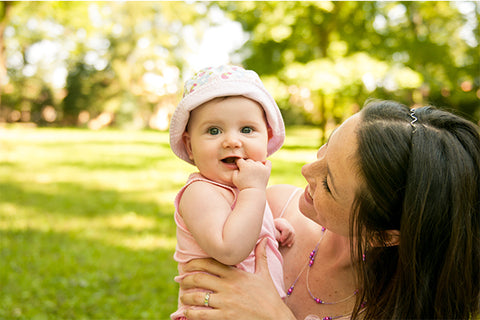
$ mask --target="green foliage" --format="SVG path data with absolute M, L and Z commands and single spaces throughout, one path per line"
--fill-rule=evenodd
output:
M 125 128 L 143 126 L 163 108 L 163 117 L 167 120 L 180 96 L 184 75 L 189 75 L 193 63 L 188 57 L 197 57 L 196 47 L 202 40 L 207 29 L 215 27 L 223 14 L 241 24 L 249 39 L 232 57 L 233 61 L 255 70 L 266 80 L 289 124 L 318 124 L 324 131 L 330 122 L 336 123 L 359 109 L 366 99 L 372 97 L 398 100 L 409 105 L 432 104 L 453 109 L 477 122 L 480 118 L 480 77 L 479 33 L 480 7 L 477 2 L 431 1 L 270 1 L 186 2 L 59 2 L 2 2 L 0 9 L 10 14 L 0 15 L 0 82 L 7 84 L 0 87 L 0 121 L 31 121 L 44 125 L 41 114 L 46 106 L 53 107 L 57 114 L 56 124 L 76 125 L 80 112 L 87 111 L 91 119 L 106 113 L 112 120 L 107 124 Z M 65 72 L 66 83 L 55 83 Z M 42 48 L 49 53 L 38 54 Z M 15 110 L 15 118 L 8 117 Z M 3 74 L 6 66 L 8 78 Z
M 177 87 L 180 73 L 187 64 L 185 58 L 190 49 L 182 34 L 185 25 L 198 26 L 201 33 L 204 16 L 196 6 L 180 2 L 140 2 L 134 3 L 96 2 L 37 2 L 33 3 L 19 3 L 14 6 L 14 13 L 8 23 L 8 35 L 4 40 L 0 39 L 0 49 L 5 44 L 7 57 L 10 57 L 9 74 L 9 88 L 3 92 L 4 102 L 0 107 L 6 109 L 5 113 L 15 109 L 33 115 L 33 98 L 44 84 L 49 86 L 53 92 L 50 104 L 45 103 L 41 106 L 53 105 L 58 115 L 57 122 L 66 125 L 76 125 L 79 113 L 84 110 L 93 118 L 105 111 L 117 115 L 115 123 L 121 127 L 128 126 L 137 119 L 152 115 L 157 105 L 172 97 L 177 97 Z M 144 76 L 149 73 L 155 74 L 159 82 L 151 89 L 146 85 Z M 63 71 L 68 73 L 65 84 L 56 84 Z M 45 55 L 44 48 L 52 48 L 51 53 Z
M 176 194 L 194 168 L 175 157 L 169 147 L 167 133 L 111 130 L 107 131 L 92 131 L 76 129 L 34 129 L 0 128 L 0 262 L 0 319 L 166 319 L 176 308 L 178 287 L 173 279 L 177 272 L 173 256 L 175 245 L 175 225 L 173 219 L 173 201 Z M 287 129 L 287 139 L 284 147 L 271 158 L 273 165 L 271 184 L 288 183 L 303 187 L 305 183 L 300 171 L 302 165 L 315 158 L 318 129 L 298 127 Z
M 478 24 L 480 11 L 478 3 L 470 2 L 459 4 L 452 2 L 381 2 L 347 1 L 255 2 L 233 1 L 217 3 L 232 19 L 241 23 L 244 29 L 250 33 L 250 39 L 239 51 L 245 65 L 265 75 L 279 77 L 280 87 L 290 88 L 290 97 L 281 99 L 281 107 L 290 112 L 284 101 L 311 114 L 310 120 L 324 128 L 330 120 L 339 121 L 359 108 L 367 98 L 374 97 L 398 100 L 409 105 L 435 103 L 440 107 L 447 106 L 478 121 L 480 114 L 480 65 Z

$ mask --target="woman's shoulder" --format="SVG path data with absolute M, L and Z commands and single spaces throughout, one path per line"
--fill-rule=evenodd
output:
M 290 203 L 294 197 L 301 189 L 295 186 L 286 184 L 281 184 L 277 185 L 270 186 L 267 190 L 267 201 L 270 207 L 275 218 L 281 217 L 284 213 L 286 208 Z
M 281 193 L 286 194 L 291 193 L 295 191 L 301 189 L 298 187 L 293 185 L 287 184 L 278 184 L 270 186 L 267 189 L 267 195 L 269 192 L 273 193 Z

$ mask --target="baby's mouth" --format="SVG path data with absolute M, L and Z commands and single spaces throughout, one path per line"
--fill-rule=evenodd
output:
M 221 160 L 223 163 L 232 164 L 236 164 L 236 161 L 240 158 L 238 157 L 228 157 L 226 158 L 225 158 Z

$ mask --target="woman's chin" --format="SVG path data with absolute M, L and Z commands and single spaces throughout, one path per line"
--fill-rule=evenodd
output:
M 315 212 L 313 206 L 312 206 L 302 197 L 300 197 L 299 202 L 299 209 L 302 214 L 306 217 L 310 219 L 316 221 L 312 218 L 315 217 Z

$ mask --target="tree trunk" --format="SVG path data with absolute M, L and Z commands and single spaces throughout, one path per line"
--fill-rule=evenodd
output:
M 8 1 L 2 1 L 0 3 L 3 8 L 3 12 L 0 12 L 0 111 L 2 107 L 2 89 L 6 83 L 7 73 L 6 59 L 5 52 L 6 47 L 4 37 L 4 32 L 7 25 L 9 21 L 9 17 L 13 3 Z

